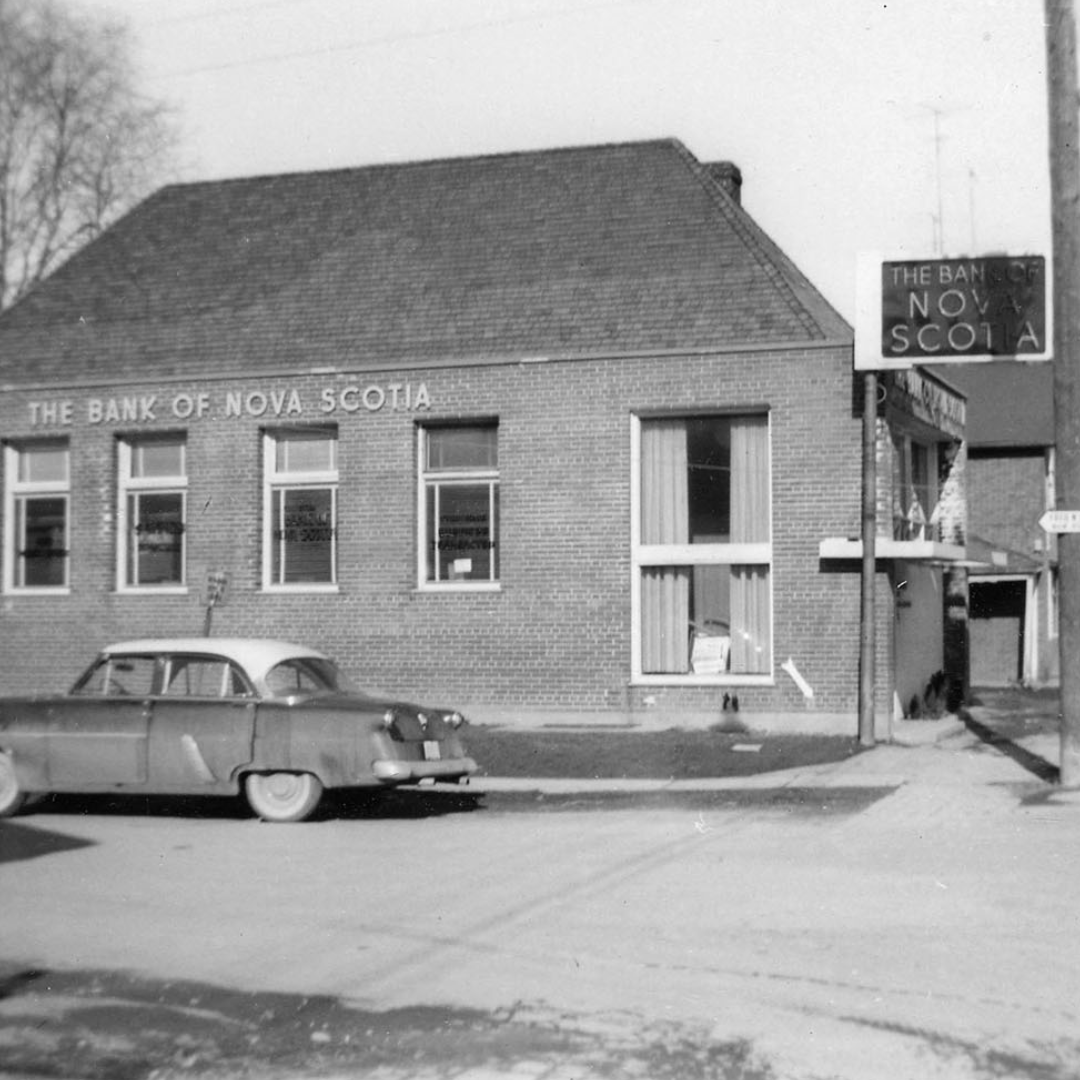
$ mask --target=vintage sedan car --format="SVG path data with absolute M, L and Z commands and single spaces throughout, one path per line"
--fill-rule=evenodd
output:
M 112 792 L 158 794 L 244 794 L 255 813 L 265 821 L 301 821 L 313 814 L 326 788 L 379 788 L 431 781 L 464 782 L 478 767 L 465 753 L 460 738 L 462 715 L 368 695 L 354 687 L 331 659 L 316 650 L 276 640 L 197 638 L 129 641 L 106 647 L 67 694 L 0 699 L 0 817 L 16 813 L 29 797 L 52 792 Z

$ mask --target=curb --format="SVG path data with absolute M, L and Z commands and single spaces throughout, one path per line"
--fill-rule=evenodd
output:
M 896 774 L 831 776 L 827 773 L 799 769 L 757 774 L 752 776 L 687 780 L 600 778 L 529 778 L 495 777 L 473 778 L 467 790 L 477 794 L 509 794 L 536 793 L 552 795 L 653 794 L 660 793 L 683 794 L 749 790 L 848 788 L 897 788 L 907 782 L 907 778 Z

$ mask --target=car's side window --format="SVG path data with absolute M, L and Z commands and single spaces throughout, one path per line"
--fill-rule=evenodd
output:
M 320 682 L 315 673 L 303 662 L 286 661 L 273 667 L 266 677 L 267 687 L 272 696 L 276 697 L 305 692 L 316 692 L 327 688 L 325 683 Z
M 175 657 L 168 660 L 163 695 L 173 697 L 240 697 L 249 695 L 247 683 L 239 671 L 228 661 L 210 658 L 186 657 Z
M 154 657 L 140 656 L 112 656 L 101 659 L 75 689 L 73 693 L 86 696 L 146 696 L 153 692 L 156 661 Z

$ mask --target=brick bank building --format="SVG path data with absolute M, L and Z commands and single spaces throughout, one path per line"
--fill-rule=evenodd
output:
M 862 419 L 852 366 L 852 330 L 740 206 L 741 175 L 732 164 L 703 164 L 674 139 L 171 186 L 150 197 L 0 318 L 0 437 L 3 441 L 0 692 L 61 689 L 102 643 L 127 637 L 200 634 L 285 637 L 335 655 L 363 686 L 463 707 L 479 720 L 715 721 L 737 696 L 743 721 L 781 728 L 813 722 L 855 734 L 859 675 L 859 583 Z M 919 371 L 887 377 L 879 410 L 878 700 L 885 716 L 946 665 L 950 596 L 963 595 L 963 397 L 935 376 Z

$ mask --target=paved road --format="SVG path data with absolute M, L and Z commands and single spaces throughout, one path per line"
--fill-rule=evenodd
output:
M 346 807 L 320 823 L 284 827 L 259 824 L 218 807 L 185 817 L 172 806 L 88 814 L 70 803 L 0 826 L 0 1073 L 64 1061 L 72 1076 L 341 1076 L 490 1078 L 677 1077 L 1075 1077 L 1080 1071 L 1080 876 L 1076 840 L 1080 807 L 1051 799 L 1051 788 L 1016 760 L 967 736 L 921 750 L 884 747 L 842 764 L 741 786 L 657 793 L 633 787 L 539 792 L 519 783 L 476 802 L 454 796 L 421 805 L 407 800 L 373 818 Z

